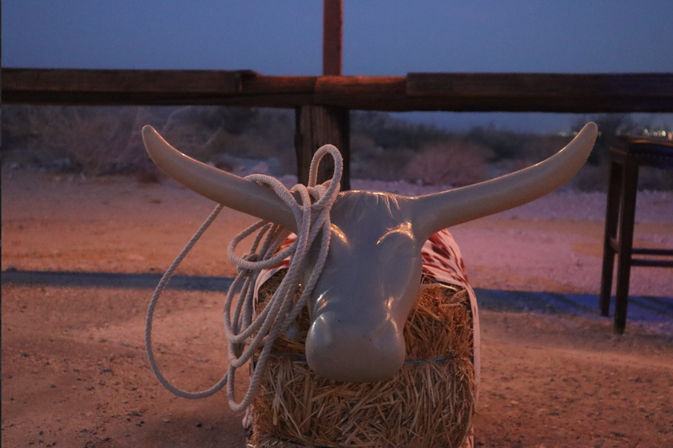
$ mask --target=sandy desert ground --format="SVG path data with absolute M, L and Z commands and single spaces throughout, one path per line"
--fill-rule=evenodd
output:
M 2 169 L 2 447 L 242 447 L 245 440 L 239 417 L 229 410 L 223 392 L 205 400 L 190 401 L 174 397 L 159 385 L 149 369 L 143 346 L 144 317 L 152 285 L 124 282 L 132 277 L 111 275 L 87 284 L 60 282 L 33 284 L 5 281 L 18 272 L 47 271 L 124 274 L 157 274 L 163 271 L 214 206 L 170 181 L 143 185 L 131 177 L 90 178 Z M 512 309 L 491 304 L 481 309 L 483 379 L 475 426 L 477 447 L 673 447 L 673 312 L 660 320 L 631 319 L 625 336 L 614 336 L 610 319 L 599 317 L 591 308 L 583 312 L 543 312 L 537 309 Z M 461 247 L 472 283 L 478 288 L 575 294 L 598 294 L 604 195 L 561 191 L 522 208 L 455 227 L 454 234 Z M 211 291 L 170 290 L 160 306 L 157 333 L 161 361 L 170 376 L 185 388 L 199 388 L 218 378 L 225 367 L 223 336 L 220 327 L 222 294 Z M 231 277 L 234 269 L 225 256 L 230 238 L 254 219 L 229 210 L 214 225 L 181 267 L 180 275 Z M 644 192 L 639 197 L 637 241 L 640 245 L 673 247 L 673 193 Z M 634 269 L 632 294 L 660 297 L 664 311 L 673 301 L 673 269 Z

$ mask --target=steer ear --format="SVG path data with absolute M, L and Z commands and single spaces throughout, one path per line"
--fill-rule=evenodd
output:
M 464 187 L 419 197 L 415 201 L 414 217 L 419 230 L 419 234 L 427 238 L 433 233 L 443 228 L 509 209 L 534 200 L 558 188 L 571 178 L 583 166 L 591 151 L 598 133 L 597 125 L 590 121 L 568 145 L 549 158 L 525 169 L 487 181 Z
M 200 162 L 180 152 L 163 139 L 153 127 L 147 125 L 142 128 L 142 137 L 147 152 L 156 165 L 171 177 L 188 188 L 210 199 L 234 209 L 281 225 L 291 230 L 296 230 L 296 223 L 291 211 L 271 190 L 256 183 Z

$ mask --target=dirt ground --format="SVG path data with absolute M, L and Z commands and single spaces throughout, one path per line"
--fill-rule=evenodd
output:
M 81 286 L 2 283 L 2 447 L 243 447 L 245 435 L 238 416 L 230 412 L 223 392 L 204 400 L 190 401 L 173 396 L 159 385 L 148 367 L 143 345 L 144 320 L 151 289 L 123 285 Z M 482 381 L 475 425 L 477 447 L 673 447 L 673 332 L 630 321 L 625 336 L 613 336 L 611 320 L 583 315 L 481 310 L 482 345 Z M 125 273 L 161 273 L 212 209 L 212 204 L 169 181 L 144 185 L 129 177 L 86 178 L 2 169 L 2 271 L 63 271 Z M 602 226 L 602 204 L 583 204 L 584 195 L 560 194 L 534 206 L 458 226 L 453 232 L 462 249 L 473 286 L 482 288 L 597 294 L 599 286 Z M 170 290 L 159 308 L 156 335 L 160 361 L 170 377 L 185 388 L 196 389 L 218 379 L 225 368 L 221 315 L 222 293 Z M 184 262 L 180 274 L 232 277 L 233 269 L 225 254 L 231 237 L 255 219 L 227 210 Z M 639 207 L 647 210 L 637 229 L 640 245 L 673 245 L 673 194 L 644 195 Z M 669 269 L 635 269 L 632 278 L 632 293 L 673 298 L 673 271 Z M 586 207 L 586 217 L 576 209 Z

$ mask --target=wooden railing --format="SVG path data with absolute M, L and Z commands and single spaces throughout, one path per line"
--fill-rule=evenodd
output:
M 197 104 L 292 108 L 307 105 L 335 106 L 350 109 L 393 111 L 434 110 L 465 111 L 528 111 L 551 112 L 673 112 L 673 73 L 631 74 L 448 73 L 444 74 L 411 73 L 406 76 L 265 76 L 251 71 L 124 70 L 7 69 L 2 69 L 2 100 L 7 103 L 62 104 L 94 105 L 99 104 L 159 104 L 168 105 Z
M 129 70 L 31 69 L 5 68 L 2 72 L 2 102 L 9 103 L 88 105 L 220 105 L 260 107 L 296 108 L 296 145 L 298 178 L 305 182 L 312 153 L 323 143 L 334 143 L 343 151 L 345 162 L 343 188 L 349 188 L 349 134 L 348 113 L 349 109 L 392 111 L 486 111 L 600 113 L 607 112 L 673 112 L 673 73 L 597 74 L 479 73 L 412 73 L 405 76 L 266 76 L 250 71 Z

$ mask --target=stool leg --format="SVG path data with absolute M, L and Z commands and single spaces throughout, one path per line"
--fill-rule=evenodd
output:
M 605 316 L 609 316 L 609 311 L 614 265 L 614 261 L 615 251 L 610 241 L 616 236 L 620 205 L 620 195 L 622 180 L 622 166 L 613 160 L 610 165 L 607 199 L 604 238 L 601 283 L 599 306 L 601 315 Z
M 619 226 L 619 240 L 617 276 L 616 302 L 615 309 L 614 331 L 619 334 L 624 333 L 626 323 L 631 262 L 637 189 L 638 175 L 638 165 L 631 155 L 627 155 L 624 166 L 624 172 L 622 182 L 622 201 L 621 214 Z

